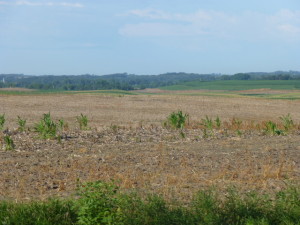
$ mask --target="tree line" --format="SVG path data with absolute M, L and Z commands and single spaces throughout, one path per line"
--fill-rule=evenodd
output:
M 284 71 L 278 71 L 276 72 L 269 73 L 259 72 L 257 73 L 253 72 L 249 73 L 238 73 L 233 75 L 211 74 L 204 74 L 186 73 L 182 72 L 178 73 L 168 73 L 157 75 L 138 75 L 123 73 L 99 76 L 87 74 L 81 75 L 42 75 L 38 76 L 19 74 L 0 74 L 0 88 L 9 87 L 17 87 L 33 89 L 48 90 L 107 90 L 112 89 L 129 90 L 133 90 L 149 88 L 155 88 L 178 84 L 190 81 L 204 81 L 227 80 L 291 80 L 300 79 L 300 72 L 294 71 L 282 72 Z

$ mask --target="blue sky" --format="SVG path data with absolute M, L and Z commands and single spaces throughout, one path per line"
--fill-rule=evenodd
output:
M 292 0 L 171 0 L 64 0 L 0 0 L 0 73 L 19 73 L 39 75 L 48 74 L 60 75 L 65 74 L 84 74 L 88 73 L 100 75 L 124 72 L 138 74 L 156 74 L 172 72 L 215 73 L 233 74 L 239 72 L 262 71 L 269 72 L 279 70 L 300 70 L 300 0 Z

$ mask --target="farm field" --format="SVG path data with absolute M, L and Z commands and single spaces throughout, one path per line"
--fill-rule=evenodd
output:
M 180 84 L 176 85 L 168 86 L 160 88 L 166 90 L 197 90 L 201 89 L 210 90 L 229 90 L 233 91 L 242 90 L 263 89 L 282 90 L 300 90 L 300 80 L 225 80 L 221 81 L 205 81 L 207 82 L 200 81 L 184 82 Z
M 68 95 L 64 94 L 30 95 L 1 95 L 1 114 L 5 114 L 6 120 L 5 124 L 6 132 L 10 132 L 15 144 L 15 151 L 0 150 L 0 198 L 17 200 L 40 199 L 57 196 L 70 196 L 75 190 L 78 182 L 102 180 L 108 181 L 112 179 L 117 180 L 124 191 L 133 189 L 143 193 L 158 193 L 169 199 L 190 200 L 198 190 L 214 186 L 223 192 L 227 187 L 236 186 L 242 191 L 257 190 L 263 193 L 281 190 L 290 185 L 299 185 L 300 177 L 300 138 L 299 131 L 300 105 L 298 100 L 272 100 L 249 97 L 238 97 L 232 98 L 200 96 L 172 95 L 104 95 L 87 93 Z M 38 138 L 38 134 L 33 131 L 33 127 L 48 111 L 56 122 L 63 118 L 68 125 L 61 133 L 62 140 L 45 140 Z M 178 131 L 164 128 L 163 123 L 170 114 L 179 110 L 189 114 L 189 123 L 184 130 L 185 138 L 181 137 Z M 282 129 L 279 117 L 290 114 L 296 126 L 284 135 L 264 134 L 264 122 L 272 120 Z M 205 134 L 201 121 L 206 115 L 212 118 L 219 116 L 222 122 L 220 129 L 214 129 L 210 135 Z M 81 113 L 89 118 L 89 130 L 80 130 L 76 119 Z M 27 119 L 26 127 L 30 129 L 23 132 L 17 131 L 16 116 Z M 232 121 L 242 121 L 239 128 Z

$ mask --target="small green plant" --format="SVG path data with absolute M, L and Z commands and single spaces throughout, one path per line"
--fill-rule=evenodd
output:
M 218 115 L 217 118 L 216 117 L 215 122 L 217 129 L 220 129 L 221 125 L 221 121 Z
M 65 125 L 65 121 L 63 119 L 59 119 L 58 123 L 59 125 L 60 130 L 64 130 Z
M 5 114 L 1 114 L 3 115 L 0 115 L 0 129 L 1 131 L 4 127 L 5 119 Z
M 286 132 L 290 130 L 294 125 L 294 123 L 292 119 L 290 114 L 285 115 L 287 116 L 281 116 L 280 118 L 283 123 L 284 128 Z
M 36 132 L 38 132 L 41 138 L 46 139 L 51 138 L 55 138 L 57 134 L 58 127 L 56 123 L 53 121 L 51 117 L 50 112 L 48 113 L 43 115 L 43 117 L 40 121 L 39 123 L 35 124 L 34 128 Z
M 6 135 L 4 137 L 4 149 L 8 151 L 9 150 L 14 150 L 15 146 L 13 139 L 10 137 L 12 136 Z
M 183 129 L 185 127 L 186 121 L 187 120 L 189 116 L 188 114 L 185 114 L 181 111 L 177 111 L 179 112 L 173 112 L 169 115 L 165 124 L 166 126 L 170 126 L 176 129 Z
M 77 117 L 77 122 L 79 123 L 80 129 L 81 130 L 87 130 L 88 128 L 88 119 L 86 115 L 83 115 L 81 112 L 81 115 Z
M 24 131 L 25 130 L 26 120 L 27 119 L 22 119 L 19 115 L 17 118 L 17 122 L 19 127 L 18 128 L 19 131 Z
M 242 132 L 241 130 L 236 130 L 236 134 L 240 137 L 241 137 L 243 133 Z
M 201 124 L 207 129 L 211 131 L 213 130 L 213 120 L 206 115 L 205 119 L 200 120 L 203 122 Z
M 271 121 L 269 121 L 265 123 L 265 127 L 264 131 L 266 134 L 277 135 L 283 135 L 284 133 L 283 131 L 278 129 L 277 124 Z

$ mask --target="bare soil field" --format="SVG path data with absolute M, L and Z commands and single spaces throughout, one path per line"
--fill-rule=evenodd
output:
M 228 98 L 197 96 L 149 95 L 117 96 L 90 94 L 69 95 L 65 94 L 54 95 L 0 95 L 0 114 L 5 113 L 6 120 L 5 129 L 0 136 L 10 134 L 16 146 L 14 151 L 0 150 L 0 199 L 13 199 L 17 200 L 40 199 L 56 196 L 71 196 L 79 182 L 116 179 L 124 191 L 134 189 L 143 193 L 155 192 L 170 198 L 189 200 L 197 190 L 214 186 L 221 191 L 231 186 L 236 186 L 242 191 L 257 190 L 261 192 L 278 191 L 290 185 L 300 185 L 300 101 L 256 99 L 252 98 Z M 34 124 L 38 122 L 44 113 L 49 113 L 56 120 L 63 118 L 69 125 L 61 134 L 62 140 L 41 140 L 33 130 Z M 279 117 L 289 113 L 297 125 L 293 130 L 285 135 L 278 136 L 264 134 L 258 126 L 269 120 L 280 122 Z M 212 135 L 205 138 L 203 128 L 199 124 L 206 115 L 214 118 L 218 116 L 228 124 L 234 117 L 244 122 L 240 133 L 228 127 L 214 130 Z M 185 138 L 181 138 L 178 131 L 164 128 L 162 124 L 170 113 L 180 109 L 190 115 L 189 124 L 184 130 Z M 75 118 L 82 113 L 89 118 L 89 130 L 80 131 Z M 16 116 L 27 119 L 27 130 L 23 132 L 17 131 Z

